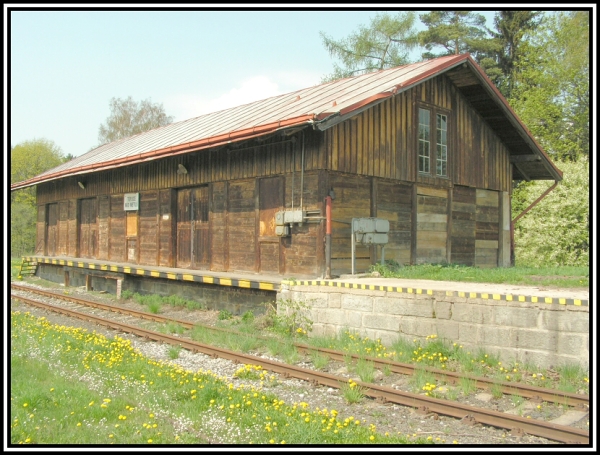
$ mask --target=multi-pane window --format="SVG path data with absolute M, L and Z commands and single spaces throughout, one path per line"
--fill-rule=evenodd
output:
M 447 136 L 447 119 L 446 115 L 437 114 L 437 136 L 436 175 L 446 177 L 447 175 L 447 143 L 448 145 Z
M 419 115 L 418 138 L 418 168 L 420 173 L 430 173 L 430 155 L 431 151 L 430 138 L 430 111 L 425 109 L 419 108 Z
M 434 172 L 436 177 L 448 177 L 448 122 L 447 115 L 435 113 L 428 109 L 423 108 L 419 108 L 418 139 L 418 171 L 422 174 L 430 174 Z M 435 139 L 432 136 L 431 132 L 435 129 Z M 435 149 L 432 147 L 432 141 L 435 140 Z M 431 124 L 433 119 L 435 119 L 435 124 Z M 435 172 L 433 169 L 432 162 L 435 167 Z

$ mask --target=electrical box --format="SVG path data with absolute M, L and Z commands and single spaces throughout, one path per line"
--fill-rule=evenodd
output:
M 355 233 L 363 233 L 372 232 L 385 233 L 389 232 L 389 221 L 385 219 L 373 218 L 353 218 L 353 229 Z
M 283 212 L 284 214 L 284 224 L 293 223 L 302 223 L 304 219 L 305 216 L 305 212 L 301 210 L 294 210 L 292 211 L 287 211 Z
M 276 225 L 275 227 L 275 231 L 276 235 L 281 236 L 287 236 L 290 234 L 290 230 L 289 225 Z
M 361 243 L 366 244 L 387 244 L 388 242 L 388 234 L 384 233 L 365 233 L 362 237 Z
M 275 215 L 275 225 L 278 226 L 282 226 L 285 224 L 284 219 L 284 213 L 286 213 L 282 211 L 278 211 Z

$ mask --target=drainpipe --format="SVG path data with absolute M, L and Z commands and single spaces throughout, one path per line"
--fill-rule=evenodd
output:
M 302 142 L 301 163 L 301 186 L 300 205 L 300 209 L 302 212 L 303 208 L 303 193 L 304 189 L 303 185 L 304 181 L 304 171 L 305 149 L 305 133 L 303 129 L 302 131 Z
M 325 247 L 325 258 L 326 272 L 325 279 L 331 279 L 331 216 L 332 202 L 332 198 L 329 194 L 325 199 L 326 209 L 326 224 Z
M 557 185 L 559 181 L 555 181 L 553 185 L 550 187 L 531 204 L 527 208 L 511 221 L 510 227 L 511 247 L 511 265 L 514 266 L 515 264 L 515 258 L 514 249 L 515 245 L 514 240 L 514 228 L 517 221 L 521 218 L 528 212 L 553 190 Z

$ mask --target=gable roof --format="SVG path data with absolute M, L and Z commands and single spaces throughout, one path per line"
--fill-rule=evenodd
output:
M 517 116 L 497 89 L 468 53 L 438 58 L 335 81 L 208 114 L 155 129 L 103 145 L 30 179 L 11 185 L 11 191 L 64 177 L 111 169 L 174 155 L 198 151 L 273 133 L 279 130 L 309 125 L 324 130 L 368 108 L 435 76 L 445 74 L 509 149 L 515 168 L 513 178 L 517 180 L 562 180 L 562 173 L 552 162 Z

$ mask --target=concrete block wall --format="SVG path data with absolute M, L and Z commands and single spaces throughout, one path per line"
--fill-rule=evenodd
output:
M 490 354 L 497 354 L 503 362 L 516 362 L 533 365 L 543 368 L 568 364 L 577 364 L 589 369 L 589 306 L 583 306 L 496 300 L 489 299 L 449 296 L 442 292 L 427 294 L 406 293 L 312 285 L 291 285 L 283 283 L 277 299 L 288 299 L 305 302 L 310 308 L 310 317 L 313 322 L 312 336 L 335 335 L 346 329 L 358 332 L 361 336 L 379 340 L 388 347 L 400 337 L 408 340 L 421 339 L 433 334 L 449 343 L 458 343 L 475 353 L 480 348 Z

